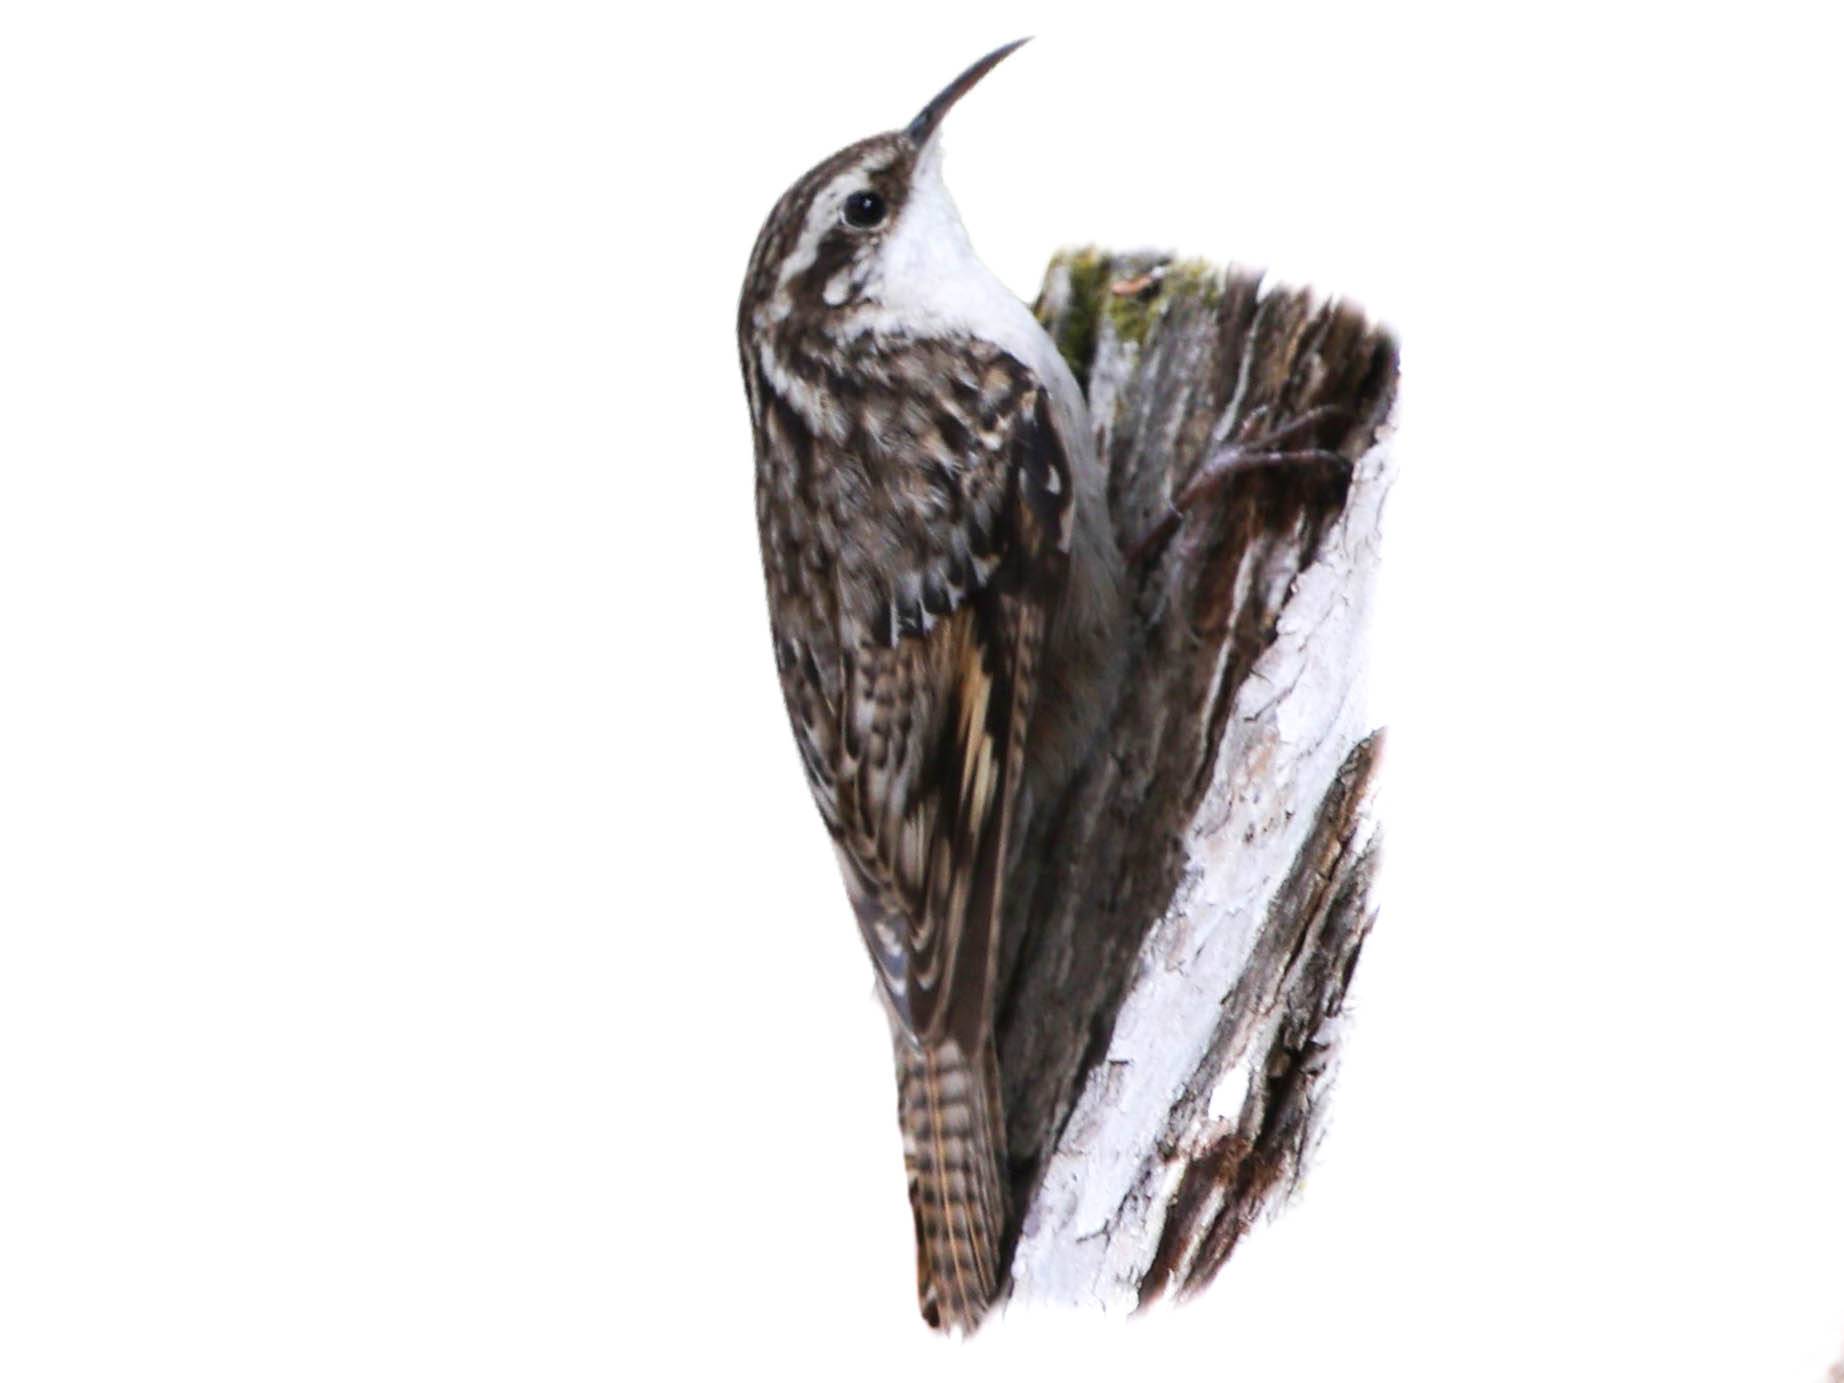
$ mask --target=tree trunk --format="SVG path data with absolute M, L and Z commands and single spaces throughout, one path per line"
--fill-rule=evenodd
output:
M 1037 309 L 1087 389 L 1119 540 L 1130 551 L 1137 598 L 1132 666 L 1108 738 L 1059 803 L 1039 814 L 1011 890 L 1004 932 L 1006 968 L 998 1019 L 1016 1212 L 1012 1288 L 1019 1301 L 1132 1305 L 1206 1286 L 1251 1223 L 1290 1194 L 1315 1139 L 1336 1056 L 1343 999 L 1370 923 L 1378 841 L 1372 801 L 1382 734 L 1365 717 L 1362 674 L 1398 370 L 1394 340 L 1350 307 L 1154 255 L 1062 254 L 1052 265 Z

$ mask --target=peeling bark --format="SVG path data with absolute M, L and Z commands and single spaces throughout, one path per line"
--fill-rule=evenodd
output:
M 1366 720 L 1361 675 L 1398 370 L 1394 340 L 1352 307 L 1156 256 L 1061 255 L 1051 268 L 1037 309 L 1087 388 L 1122 549 L 1138 549 L 1133 662 L 1108 737 L 1060 802 L 1038 815 L 1009 897 L 999 1032 L 1016 1212 L 1012 1289 L 1017 1300 L 1133 1306 L 1207 1286 L 1247 1228 L 1291 1193 L 1313 1144 L 1336 1057 L 1342 1003 L 1370 923 L 1378 843 L 1373 801 L 1382 734 Z

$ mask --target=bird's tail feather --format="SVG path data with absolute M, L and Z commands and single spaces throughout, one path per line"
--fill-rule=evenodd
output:
M 921 1048 L 898 1038 L 899 1108 L 916 1236 L 919 1305 L 924 1318 L 934 1327 L 972 1332 L 996 1297 L 1004 1273 L 1001 1258 L 1006 1217 L 1004 1128 L 996 1058 L 989 1040 L 970 1059 L 954 1039 Z

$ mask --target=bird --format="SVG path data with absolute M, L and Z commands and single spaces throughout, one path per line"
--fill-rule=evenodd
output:
M 975 61 L 900 128 L 849 144 L 795 181 L 766 217 L 749 260 L 738 308 L 738 346 L 754 441 L 757 518 L 776 666 L 800 761 L 834 850 L 891 1024 L 922 1318 L 941 1331 L 973 1332 L 1005 1287 L 1010 1187 L 994 1018 L 1005 886 L 1032 810 L 1054 800 L 1098 740 L 1119 677 L 1124 577 L 1082 389 L 1034 314 L 978 258 L 942 177 L 941 129 L 949 110 L 1025 39 Z

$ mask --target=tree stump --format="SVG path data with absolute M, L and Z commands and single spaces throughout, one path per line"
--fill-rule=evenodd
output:
M 1012 1296 L 1019 1301 L 1135 1306 L 1207 1286 L 1248 1226 L 1291 1193 L 1314 1142 L 1337 1055 L 1343 1000 L 1371 921 L 1379 836 L 1372 803 L 1382 734 L 1365 717 L 1362 675 L 1398 371 L 1394 340 L 1352 307 L 1195 263 L 1085 251 L 1056 257 L 1036 309 L 1087 390 L 1118 540 L 1131 553 L 1136 603 L 1130 671 L 1108 735 L 1061 800 L 1038 813 L 1012 883 L 1003 932 L 1005 965 L 997 1018 L 1013 1176 Z

